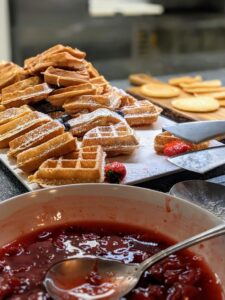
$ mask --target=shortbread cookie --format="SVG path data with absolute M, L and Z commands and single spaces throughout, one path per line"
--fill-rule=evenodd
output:
M 172 106 L 177 109 L 179 110 L 191 112 L 209 112 L 214 111 L 218 109 L 220 105 L 218 101 L 215 99 L 211 97 L 202 97 L 198 96 L 200 97 L 195 97 L 183 98 L 177 99 L 172 101 Z
M 202 81 L 202 77 L 198 75 L 196 76 L 190 76 L 176 77 L 172 78 L 167 82 L 171 85 L 176 86 L 181 86 L 183 84 L 190 84 L 196 82 L 200 82 Z
M 158 83 L 152 83 L 144 85 L 141 87 L 141 91 L 145 96 L 149 97 L 162 98 L 172 98 L 176 97 L 180 95 L 180 90 L 177 88 L 169 85 Z

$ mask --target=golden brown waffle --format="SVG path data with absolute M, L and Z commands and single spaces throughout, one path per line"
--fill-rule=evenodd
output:
M 136 100 L 133 96 L 129 95 L 124 92 L 124 94 L 121 98 L 121 107 L 135 105 L 138 100 Z
M 117 97 L 120 97 L 120 107 L 128 106 L 131 105 L 135 104 L 138 100 L 136 99 L 132 96 L 126 93 L 124 90 L 116 88 L 117 87 L 114 87 L 112 88 L 117 95 Z
M 35 76 L 16 83 L 2 90 L 2 103 L 6 108 L 13 107 L 18 107 L 23 105 L 26 104 L 34 103 L 40 101 L 44 99 L 48 96 L 49 93 L 53 91 L 54 90 L 47 85 L 49 84 L 44 83 L 40 83 L 40 78 L 36 76 Z
M 141 100 L 143 101 L 138 101 L 133 104 L 133 105 L 121 107 L 121 111 L 124 115 L 124 117 L 130 126 L 136 126 L 149 125 L 156 121 L 162 110 L 162 109 L 154 105 L 150 102 L 147 100 Z
M 31 112 L 31 108 L 29 106 L 25 105 L 18 108 L 10 108 L 1 112 L 0 113 L 0 125 L 2 125 L 9 122 L 13 120 L 21 117 L 30 112 Z
M 170 133 L 166 131 L 159 134 L 155 137 L 154 143 L 154 147 L 155 151 L 159 154 L 163 154 L 164 149 L 165 145 L 171 142 L 176 141 L 180 141 L 182 140 L 174 136 Z M 193 151 L 201 150 L 204 149 L 208 148 L 209 144 L 209 142 L 202 142 L 204 143 L 194 144 L 189 143 L 187 144 L 191 145 Z
M 10 151 L 9 149 L 8 156 L 11 157 L 15 157 L 20 153 L 26 150 L 44 143 L 59 135 L 61 135 L 64 131 L 64 127 L 59 122 L 55 121 L 51 121 L 47 123 L 42 125 L 31 131 L 30 131 L 23 135 L 13 140 L 9 143 Z
M 102 95 L 83 95 L 75 98 L 75 99 L 67 101 L 64 103 L 63 107 L 67 113 L 73 116 L 74 115 L 80 112 L 91 112 L 97 109 L 102 108 L 109 108 L 107 109 L 115 110 L 119 108 L 121 103 L 121 96 L 116 93 L 116 90 L 112 88 L 110 91 Z
M 51 159 L 45 161 L 34 175 L 29 177 L 29 181 L 37 183 L 44 187 L 49 186 L 55 186 L 68 184 L 81 183 L 89 183 L 104 182 L 104 176 L 105 154 L 100 146 L 96 146 L 92 147 L 86 147 L 82 148 L 78 151 L 72 153 L 69 157 L 69 159 L 63 158 L 57 159 L 59 160 Z
M 76 86 L 72 86 L 64 88 L 59 89 L 53 92 L 47 99 L 52 105 L 57 106 L 61 106 L 68 100 L 70 100 L 78 96 L 83 95 L 89 95 L 96 94 L 96 90 L 95 86 L 89 83 L 84 83 L 86 84 L 81 84 Z
M 38 76 L 33 76 L 26 79 L 22 80 L 7 87 L 2 90 L 2 95 L 5 96 L 5 95 L 13 93 L 18 91 L 19 90 L 23 90 L 27 88 L 32 87 L 39 84 L 43 82 L 41 78 Z
M 57 111 L 48 112 L 48 115 L 53 119 L 59 119 L 65 116 L 65 111 L 59 110 L 55 110 Z
M 104 76 L 100 76 L 92 78 L 91 78 L 89 82 L 94 85 L 98 88 L 98 93 L 105 93 L 109 91 L 110 87 L 109 83 L 105 78 Z
M 138 145 L 138 141 L 135 136 L 134 132 L 130 127 L 123 123 L 118 123 L 120 124 L 113 125 L 96 127 L 92 129 L 85 134 L 83 138 L 82 147 L 90 146 L 101 145 L 106 153 L 108 157 L 116 156 L 121 155 L 126 155 L 130 154 L 136 149 Z
M 71 129 L 70 128 L 71 133 L 75 136 L 82 136 L 88 131 L 98 126 L 106 126 L 112 124 L 116 124 L 121 122 L 127 124 L 127 123 L 123 117 L 116 113 L 107 109 L 102 108 L 94 111 L 90 113 L 81 115 L 79 117 L 75 118 L 72 119 L 67 122 Z
M 91 78 L 98 77 L 100 76 L 100 74 L 97 70 L 93 65 L 92 63 L 86 61 L 85 65 Z
M 83 69 L 79 71 L 70 71 L 57 68 L 55 68 L 51 66 L 43 73 L 45 82 L 49 84 L 55 85 L 59 87 L 64 87 L 82 84 L 88 82 L 89 80 L 89 75 L 86 69 Z
M 24 65 L 24 69 L 28 71 L 31 74 L 37 74 L 46 70 L 50 66 L 69 69 L 76 70 L 85 68 L 85 62 L 84 58 L 86 54 L 77 49 L 74 49 L 70 47 L 66 47 L 62 45 L 57 45 L 53 47 L 34 57 L 25 60 Z
M 65 46 L 61 44 L 58 44 L 56 45 L 33 57 L 26 59 L 24 63 L 26 69 L 29 65 L 33 65 L 39 62 L 41 57 L 55 53 L 63 52 L 66 51 L 72 55 L 78 58 L 85 58 L 86 54 L 76 48 L 74 49 L 68 46 Z
M 38 146 L 29 149 L 24 151 L 17 156 L 17 166 L 25 172 L 31 172 L 37 170 L 41 164 L 49 158 L 58 157 L 65 154 L 75 151 L 77 147 L 77 141 L 71 134 L 67 132 L 60 135 Z
M 20 80 L 23 78 L 22 73 L 22 68 L 15 64 L 11 62 L 1 62 L 0 65 L 0 93 L 2 89 Z
M 38 112 L 34 111 L 32 111 L 19 118 L 18 118 L 0 126 L 0 148 L 5 148 L 9 146 L 9 142 L 18 137 L 33 129 L 34 129 L 39 126 L 50 121 L 50 119 L 48 116 Z

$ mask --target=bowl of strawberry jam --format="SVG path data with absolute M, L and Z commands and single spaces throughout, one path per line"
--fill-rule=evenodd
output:
M 43 281 L 48 270 L 55 264 L 66 259 L 89 256 L 117 260 L 124 263 L 139 263 L 168 246 L 221 223 L 217 217 L 207 211 L 188 202 L 156 191 L 127 186 L 100 184 L 84 184 L 67 186 L 28 193 L 0 203 L 0 299 L 23 300 L 48 300 L 52 299 L 45 289 Z M 120 300 L 142 300 L 146 299 L 155 300 L 224 300 L 225 280 L 225 237 L 219 237 L 200 244 L 187 250 L 172 255 L 145 271 L 136 287 Z M 81 288 L 85 288 L 92 295 L 103 288 L 109 288 L 109 283 L 103 282 L 97 273 L 92 273 L 82 284 Z

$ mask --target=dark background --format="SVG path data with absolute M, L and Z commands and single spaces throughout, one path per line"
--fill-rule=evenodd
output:
M 36 54 L 57 43 L 62 43 L 77 47 L 87 52 L 88 57 L 109 80 L 122 78 L 126 78 L 130 73 L 139 72 L 147 72 L 156 75 L 179 73 L 184 73 L 189 71 L 221 68 L 225 67 L 225 17 L 224 13 L 225 1 L 215 0 L 155 0 L 154 3 L 159 3 L 165 6 L 165 14 L 158 16 L 144 16 L 126 17 L 118 13 L 112 17 L 91 17 L 88 12 L 88 0 L 9 0 L 11 27 L 11 36 L 14 61 L 22 65 L 25 58 Z

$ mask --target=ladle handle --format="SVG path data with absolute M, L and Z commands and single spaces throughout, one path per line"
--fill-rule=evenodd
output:
M 217 226 L 213 228 L 196 235 L 181 242 L 167 248 L 167 249 L 163 250 L 156 254 L 152 256 L 143 262 L 141 264 L 141 268 L 143 271 L 150 267 L 152 265 L 156 263 L 174 253 L 197 244 L 203 241 L 225 234 L 225 223 L 222 224 Z

